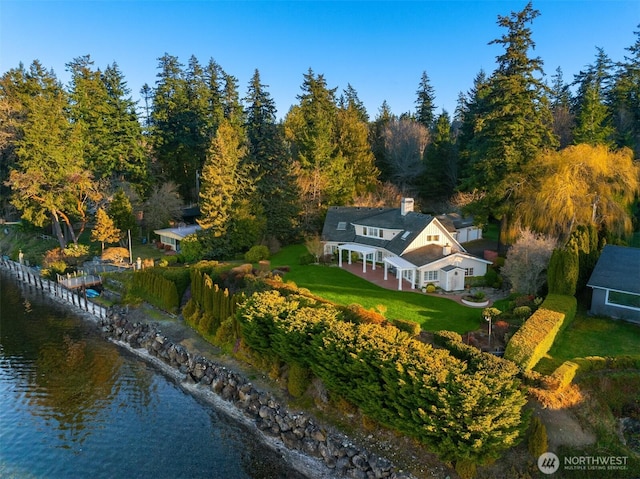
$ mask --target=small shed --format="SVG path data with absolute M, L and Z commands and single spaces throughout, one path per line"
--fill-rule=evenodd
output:
M 202 229 L 199 225 L 188 225 L 184 226 L 180 226 L 175 228 L 170 228 L 154 230 L 155 234 L 159 235 L 161 244 L 169 246 L 171 250 L 179 252 L 180 250 L 180 242 L 186 237 Z
M 465 279 L 465 269 L 457 265 L 452 264 L 441 268 L 442 276 L 440 283 L 442 287 L 445 291 L 457 291 L 464 290 L 465 284 L 464 277 Z
M 590 313 L 596 315 L 604 315 L 614 318 L 627 320 L 640 323 L 640 248 L 606 245 L 603 250 L 591 276 L 587 284 L 593 290 Z

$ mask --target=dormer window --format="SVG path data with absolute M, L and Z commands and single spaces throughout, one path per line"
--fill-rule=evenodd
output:
M 374 227 L 365 227 L 367 226 L 363 227 L 363 236 L 374 237 L 379 238 L 383 238 L 383 229 L 378 228 Z
M 337 230 L 340 231 L 345 231 L 346 229 L 347 223 L 344 221 L 339 221 L 337 225 Z

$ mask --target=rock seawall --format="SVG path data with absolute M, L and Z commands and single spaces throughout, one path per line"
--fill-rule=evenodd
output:
M 286 448 L 316 459 L 327 468 L 328 476 L 360 479 L 391 479 L 412 478 L 410 474 L 396 470 L 393 464 L 386 459 L 370 453 L 355 445 L 345 436 L 328 432 L 305 413 L 290 413 L 271 394 L 257 390 L 246 378 L 204 357 L 192 353 L 162 334 L 158 327 L 152 324 L 129 321 L 124 312 L 114 312 L 106 318 L 100 319 L 98 324 L 106 338 L 127 344 L 132 349 L 142 349 L 175 370 L 184 382 L 206 388 L 231 405 L 249 419 L 262 434 L 281 443 Z

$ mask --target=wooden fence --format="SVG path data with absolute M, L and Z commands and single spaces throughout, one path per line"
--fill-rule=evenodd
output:
M 0 265 L 5 269 L 9 271 L 21 281 L 38 289 L 49 293 L 53 296 L 62 300 L 94 315 L 99 318 L 106 318 L 108 314 L 108 309 L 89 300 L 83 290 L 71 290 L 66 288 L 60 283 L 54 282 L 42 277 L 38 272 L 32 268 L 5 258 L 0 258 Z

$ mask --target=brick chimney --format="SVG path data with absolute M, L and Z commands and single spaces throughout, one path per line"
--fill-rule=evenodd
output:
M 404 216 L 409 212 L 413 212 L 414 208 L 414 199 L 412 198 L 402 198 L 401 203 L 401 215 Z

